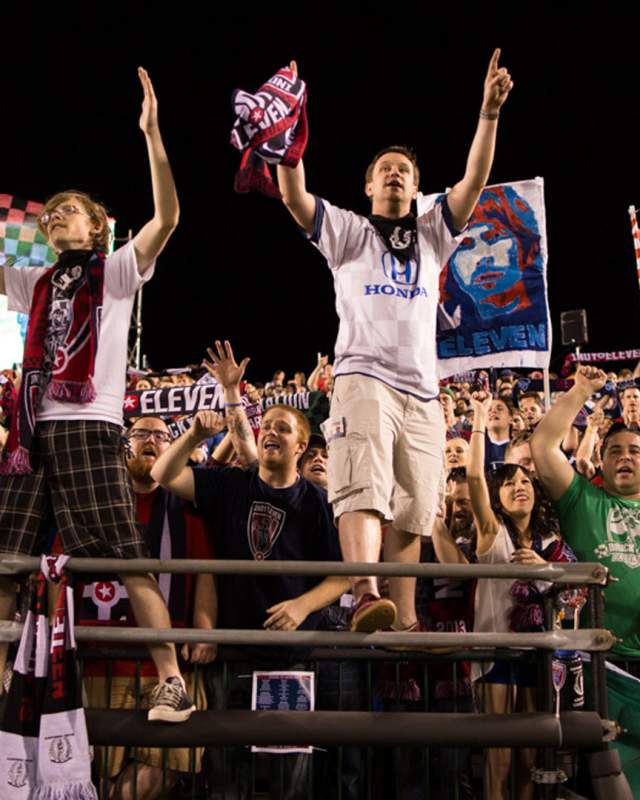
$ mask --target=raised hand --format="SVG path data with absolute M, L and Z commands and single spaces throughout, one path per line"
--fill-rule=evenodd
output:
M 217 353 L 211 348 L 207 348 L 207 352 L 211 358 L 211 362 L 204 360 L 203 364 L 208 370 L 213 377 L 217 379 L 224 388 L 229 388 L 238 386 L 243 377 L 246 367 L 250 360 L 248 357 L 244 358 L 239 365 L 236 363 L 232 348 L 228 340 L 224 340 L 224 348 L 220 341 L 216 339 L 215 344 Z
M 603 388 L 607 381 L 607 374 L 602 370 L 596 367 L 586 365 L 582 365 L 577 368 L 574 378 L 575 387 L 582 390 L 590 396 Z
M 226 420 L 224 416 L 214 411 L 200 411 L 195 415 L 193 423 L 190 430 L 194 439 L 199 442 L 212 437 L 216 435 L 226 427 Z
M 592 414 L 587 417 L 587 424 L 588 428 L 594 431 L 599 432 L 600 427 L 603 425 L 605 419 L 605 415 L 603 410 L 601 406 L 596 406 Z
M 484 93 L 482 107 L 482 111 L 486 113 L 497 113 L 507 98 L 514 84 L 507 69 L 498 65 L 501 51 L 498 47 L 492 55 L 487 72 L 484 84 Z
M 151 80 L 146 70 L 142 67 L 138 67 L 138 75 L 144 92 L 142 107 L 139 122 L 139 126 L 145 135 L 149 135 L 158 130 L 158 106 L 157 101 Z
M 493 400 L 492 395 L 484 390 L 472 392 L 470 400 L 475 415 L 479 413 L 486 416 L 488 414 L 489 408 Z

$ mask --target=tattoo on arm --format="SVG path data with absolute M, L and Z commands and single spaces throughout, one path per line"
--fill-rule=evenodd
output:
M 253 433 L 247 419 L 238 417 L 233 417 L 229 422 L 229 427 L 232 434 L 236 434 L 240 439 L 245 440 L 249 439 L 253 434 Z

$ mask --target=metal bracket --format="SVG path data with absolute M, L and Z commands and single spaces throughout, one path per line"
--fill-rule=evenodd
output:
M 559 770 L 546 771 L 542 769 L 532 769 L 531 773 L 533 782 L 537 784 L 544 784 L 548 785 L 564 783 L 569 779 L 567 775 L 563 770 L 557 769 Z

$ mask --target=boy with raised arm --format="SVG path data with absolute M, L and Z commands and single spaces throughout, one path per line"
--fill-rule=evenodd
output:
M 439 272 L 460 241 L 458 235 L 465 226 L 488 179 L 493 158 L 499 112 L 513 85 L 508 71 L 498 66 L 500 50 L 493 52 L 485 80 L 480 117 L 463 177 L 434 208 L 417 218 L 411 212 L 412 201 L 417 197 L 419 174 L 414 152 L 395 145 L 377 153 L 365 173 L 365 192 L 372 204 L 368 218 L 336 207 L 307 191 L 302 161 L 295 169 L 278 165 L 278 181 L 286 208 L 327 260 L 333 273 L 340 328 L 336 345 L 331 416 L 324 433 L 329 447 L 329 496 L 338 525 L 344 561 L 378 562 L 381 543 L 381 523 L 389 523 L 385 537 L 386 561 L 418 562 L 421 536 L 430 534 L 441 491 L 445 429 L 439 402 L 436 372 L 436 318 Z M 353 579 L 356 604 L 352 620 L 353 630 L 370 631 L 390 627 L 401 630 L 417 629 L 414 578 L 390 578 L 390 600 L 380 598 L 376 578 Z
M 42 552 L 52 513 L 66 555 L 127 558 L 147 557 L 147 549 L 136 521 L 132 490 L 124 461 L 121 429 L 130 318 L 136 290 L 152 276 L 156 260 L 179 221 L 179 206 L 173 177 L 159 129 L 156 97 L 146 69 L 137 69 L 144 95 L 139 124 L 145 139 L 150 164 L 154 214 L 131 241 L 108 257 L 110 233 L 105 208 L 83 192 L 69 190 L 54 195 L 46 204 L 38 224 L 59 256 L 52 268 L 0 268 L 0 292 L 8 295 L 8 309 L 29 314 L 19 404 L 0 463 L 0 552 L 32 555 Z M 195 707 L 185 691 L 173 644 L 161 643 L 148 646 L 160 679 L 154 693 L 148 719 L 175 722 L 186 720 Z M 138 625 L 155 628 L 171 628 L 169 614 L 155 579 L 149 574 L 122 575 Z M 12 579 L 0 577 L 0 619 L 10 618 L 16 591 Z

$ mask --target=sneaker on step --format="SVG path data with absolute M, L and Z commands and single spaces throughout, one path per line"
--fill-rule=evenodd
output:
M 188 720 L 195 708 L 193 702 L 186 692 L 183 682 L 179 677 L 173 676 L 154 687 L 151 699 L 151 705 L 148 712 L 148 721 L 181 722 Z

